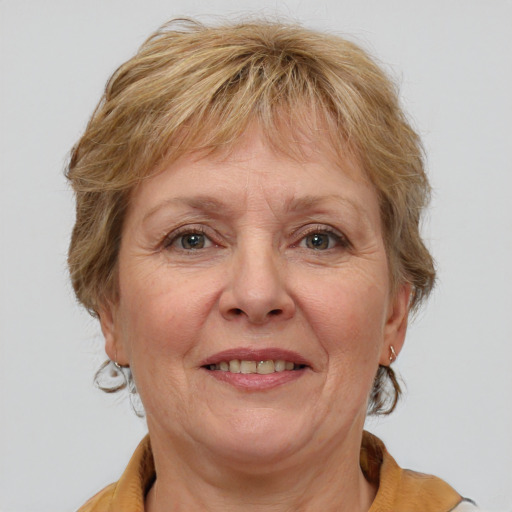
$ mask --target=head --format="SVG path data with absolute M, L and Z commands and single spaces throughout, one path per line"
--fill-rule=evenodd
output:
M 410 292 L 409 307 L 414 311 L 428 295 L 434 283 L 433 262 L 419 235 L 420 216 L 429 198 L 429 185 L 424 171 L 421 144 L 399 105 L 396 88 L 376 63 L 358 46 L 339 37 L 310 31 L 299 26 L 260 21 L 209 27 L 190 21 L 177 20 L 164 26 L 145 42 L 134 57 L 118 68 L 107 84 L 105 92 L 82 137 L 73 149 L 67 175 L 76 194 L 76 220 L 69 252 L 69 264 L 72 281 L 78 300 L 96 317 L 106 306 L 119 302 L 119 254 L 126 220 L 134 195 L 142 185 L 179 160 L 191 155 L 227 155 L 238 148 L 248 131 L 256 128 L 269 148 L 295 161 L 307 159 L 309 146 L 322 147 L 339 158 L 356 162 L 376 194 L 391 294 L 408 284 Z M 369 413 L 389 412 L 396 404 L 399 388 L 388 365 L 380 365 L 370 397 Z M 389 397 L 385 386 L 390 377 L 394 388 Z

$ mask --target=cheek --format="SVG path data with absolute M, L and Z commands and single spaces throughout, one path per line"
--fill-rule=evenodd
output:
M 183 397 L 187 395 L 187 370 L 198 362 L 193 356 L 202 338 L 202 328 L 204 321 L 205 292 L 191 287 L 190 281 L 184 283 L 169 279 L 164 274 L 160 279 L 152 281 L 140 280 L 132 280 L 121 301 L 121 313 L 120 319 L 122 338 L 136 385 L 148 414 L 161 407 L 162 396 L 173 403 L 174 407 L 162 413 L 169 416 L 170 421 L 176 421 L 176 415 L 184 414 L 184 402 Z
M 370 278 L 360 279 L 355 272 L 350 276 L 345 275 L 336 280 L 331 279 L 319 287 L 319 282 L 304 284 L 302 295 L 302 309 L 307 318 L 307 322 L 313 329 L 331 364 L 347 366 L 355 364 L 368 363 L 374 364 L 378 357 L 384 334 L 385 313 L 387 306 L 387 287 L 379 284 L 379 280 Z
M 205 322 L 209 311 L 215 302 L 215 286 L 210 283 L 206 287 L 202 280 L 192 279 L 188 276 L 169 272 L 160 272 L 131 279 L 128 286 L 121 292 L 121 327 L 131 360 L 140 360 L 157 359 L 163 355 L 168 359 L 170 354 L 176 358 L 189 352 L 200 339 L 200 333 Z

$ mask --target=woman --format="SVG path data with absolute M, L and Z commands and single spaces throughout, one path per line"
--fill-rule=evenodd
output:
M 427 297 L 434 283 L 434 264 L 418 233 L 419 217 L 428 200 L 429 186 L 423 169 L 421 144 L 400 110 L 393 85 L 365 52 L 345 40 L 294 26 L 264 22 L 208 27 L 187 21 L 170 23 L 148 39 L 137 54 L 115 72 L 82 138 L 73 150 L 68 172 L 77 200 L 77 216 L 68 258 L 73 285 L 79 301 L 100 321 L 110 362 L 99 372 L 126 377 L 144 405 L 149 434 L 137 450 L 121 479 L 92 498 L 80 511 L 258 510 L 444 512 L 474 507 L 440 478 L 401 470 L 378 439 L 362 431 L 366 415 L 392 412 L 401 392 L 391 367 L 403 347 L 408 315 Z

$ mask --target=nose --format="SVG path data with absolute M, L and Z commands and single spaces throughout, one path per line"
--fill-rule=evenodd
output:
M 229 270 L 229 276 L 219 302 L 221 313 L 226 320 L 233 320 L 239 318 L 245 318 L 249 323 L 257 325 L 273 321 L 290 319 L 295 313 L 295 303 L 286 286 L 286 271 L 285 266 L 273 249 L 256 247 L 254 243 L 251 247 L 240 248 L 234 255 Z

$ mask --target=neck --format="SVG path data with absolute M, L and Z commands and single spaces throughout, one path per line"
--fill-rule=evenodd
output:
M 377 491 L 364 477 L 359 465 L 360 433 L 354 439 L 348 438 L 335 446 L 329 445 L 308 457 L 298 456 L 286 461 L 273 462 L 265 467 L 256 467 L 250 464 L 241 467 L 222 460 L 209 454 L 173 449 L 176 444 L 151 435 L 157 478 L 146 499 L 146 512 L 219 511 L 311 512 L 320 510 L 342 512 L 368 512 Z

